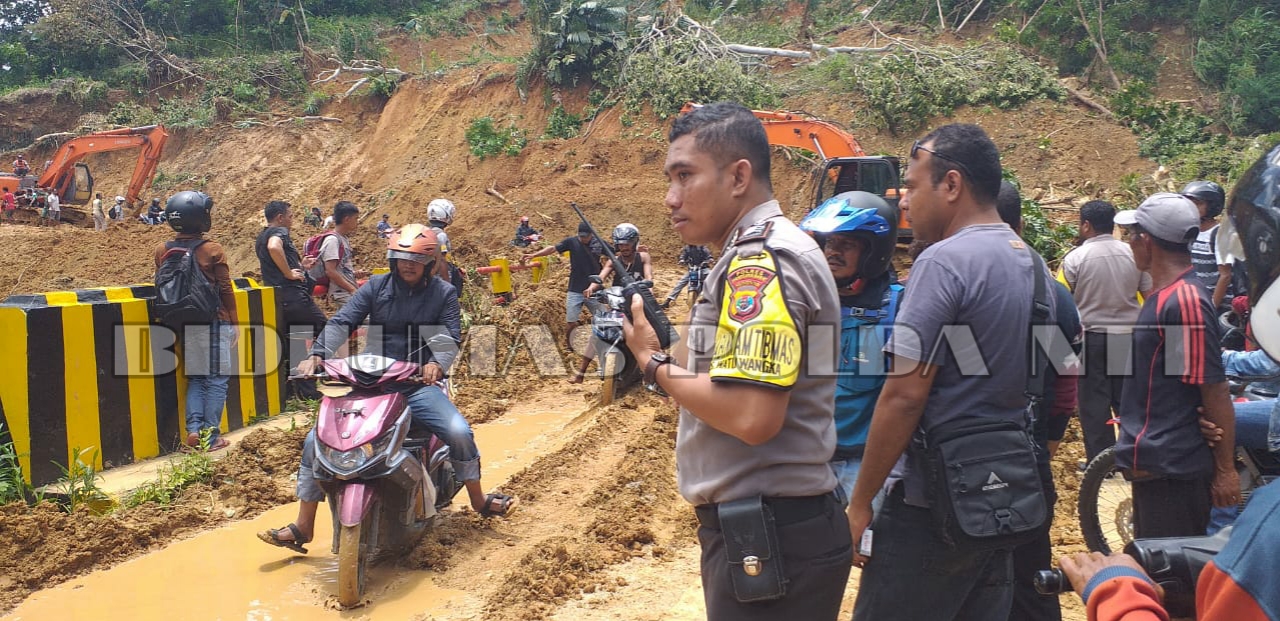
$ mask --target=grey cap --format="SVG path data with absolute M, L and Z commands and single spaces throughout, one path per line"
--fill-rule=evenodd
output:
M 1194 240 L 1199 231 L 1199 212 L 1194 203 L 1182 195 L 1168 192 L 1154 194 L 1144 200 L 1137 209 L 1117 212 L 1114 220 L 1115 224 L 1126 227 L 1136 224 L 1145 231 L 1160 239 L 1175 243 L 1187 243 Z

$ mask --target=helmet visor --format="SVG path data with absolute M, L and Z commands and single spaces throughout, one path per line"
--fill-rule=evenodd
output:
M 427 265 L 431 261 L 431 257 L 427 255 L 396 250 L 388 250 L 387 257 L 389 259 L 400 259 L 412 261 L 423 265 Z

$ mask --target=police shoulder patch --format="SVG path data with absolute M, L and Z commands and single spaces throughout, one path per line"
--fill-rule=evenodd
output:
M 729 305 L 726 309 L 729 318 L 738 323 L 744 323 L 753 319 L 761 313 L 764 293 L 769 284 L 776 278 L 776 273 L 769 264 L 748 263 L 734 268 L 727 274 L 726 281 L 729 288 Z
M 710 373 L 712 380 L 747 380 L 784 388 L 794 385 L 799 375 L 802 355 L 802 344 L 797 326 L 786 304 L 775 256 L 765 247 L 759 254 L 747 257 L 733 256 L 725 277 Z

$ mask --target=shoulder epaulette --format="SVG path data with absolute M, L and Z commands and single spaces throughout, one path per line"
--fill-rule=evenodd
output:
M 763 241 L 767 238 L 773 224 L 771 220 L 763 220 L 752 225 L 742 231 L 730 245 L 739 245 L 746 242 L 757 241 Z

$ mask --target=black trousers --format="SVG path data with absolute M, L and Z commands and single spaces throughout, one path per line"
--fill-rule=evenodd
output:
M 737 601 L 731 582 L 723 533 L 714 522 L 701 519 L 705 508 L 699 507 L 700 521 L 704 524 L 697 530 L 701 549 L 701 574 L 708 621 L 748 621 L 752 620 L 823 621 L 837 619 L 852 563 L 852 546 L 847 517 L 832 493 L 819 498 L 823 504 L 816 516 L 789 523 L 778 517 L 776 525 L 787 591 L 782 599 L 764 602 L 742 603 Z
M 278 327 L 285 339 L 284 348 L 282 378 L 302 360 L 293 360 L 293 350 L 305 351 L 306 341 L 314 338 L 324 327 L 327 321 L 326 317 L 308 292 L 299 287 L 283 287 L 276 289 L 281 321 Z M 315 386 L 315 381 L 297 381 L 289 384 L 285 394 L 292 394 L 305 399 L 318 399 L 320 395 Z
M 1113 361 L 1112 367 L 1129 365 L 1120 365 L 1120 361 L 1129 361 L 1132 337 L 1118 335 L 1108 340 L 1108 334 L 1097 332 L 1086 332 L 1084 350 L 1085 361 L 1084 375 L 1079 378 L 1078 404 L 1080 421 L 1086 452 L 1086 458 L 1089 462 L 1099 453 L 1115 444 L 1115 428 L 1107 423 L 1112 417 L 1113 407 L 1118 413 L 1124 374 L 1108 375 L 1108 359 Z
M 1184 537 L 1205 535 L 1210 519 L 1212 500 L 1209 477 L 1191 479 L 1179 479 L 1161 478 L 1132 482 L 1135 538 Z

